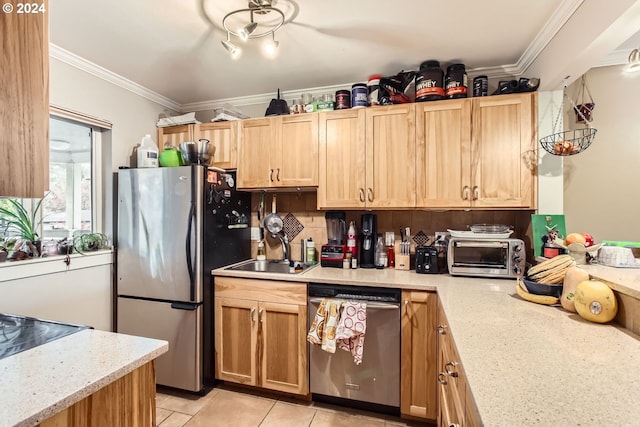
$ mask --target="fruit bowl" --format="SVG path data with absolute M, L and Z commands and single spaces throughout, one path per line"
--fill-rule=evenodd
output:
M 562 295 L 563 284 L 549 284 L 539 283 L 532 280 L 527 277 L 523 277 L 522 281 L 525 287 L 529 293 L 539 295 L 553 296 L 558 298 Z

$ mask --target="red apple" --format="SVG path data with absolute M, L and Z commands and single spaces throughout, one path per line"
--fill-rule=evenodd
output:
M 589 247 L 594 245 L 594 239 L 592 235 L 588 233 L 583 233 L 580 233 L 585 239 L 584 247 Z

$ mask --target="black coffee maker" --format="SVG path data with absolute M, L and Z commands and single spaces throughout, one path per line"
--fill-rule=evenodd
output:
M 376 241 L 375 241 L 377 229 L 376 226 L 376 214 L 363 214 L 361 218 L 360 249 L 360 268 L 375 268 L 375 247 Z

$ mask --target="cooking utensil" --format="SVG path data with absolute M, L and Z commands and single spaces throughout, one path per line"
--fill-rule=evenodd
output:
M 283 220 L 277 215 L 276 210 L 276 194 L 274 194 L 272 200 L 272 212 L 264 218 L 264 223 L 265 227 L 272 235 L 276 235 L 282 231 L 283 227 Z
M 277 94 L 277 99 L 272 99 L 265 113 L 265 116 L 282 115 L 290 114 L 289 107 L 285 99 L 280 99 L 280 90 L 278 87 Z
M 182 155 L 183 163 L 185 165 L 189 165 L 197 162 L 197 152 L 196 143 L 191 141 L 186 141 L 179 144 L 179 148 Z

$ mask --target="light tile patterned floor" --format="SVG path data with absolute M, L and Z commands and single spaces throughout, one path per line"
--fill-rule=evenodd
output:
M 158 427 L 306 427 L 395 427 L 424 426 L 429 425 L 406 421 L 396 417 L 319 403 L 307 403 L 284 398 L 269 398 L 224 388 L 216 388 L 203 397 L 166 388 L 159 388 L 156 396 L 157 422 Z

